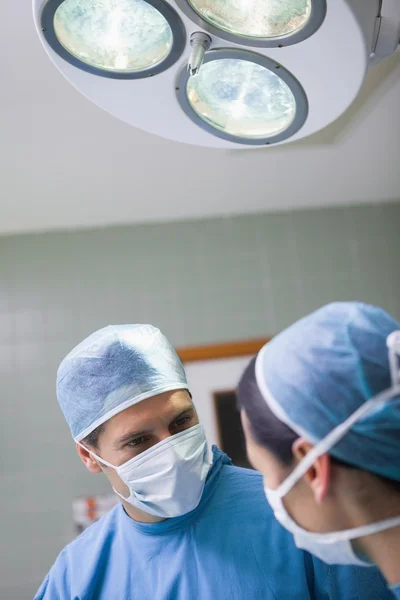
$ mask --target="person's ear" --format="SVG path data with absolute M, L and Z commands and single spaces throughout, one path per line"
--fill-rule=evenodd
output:
M 82 446 L 76 443 L 76 448 L 79 456 L 86 467 L 91 473 L 98 473 L 102 472 L 102 468 L 93 456 Z
M 303 477 L 304 481 L 309 485 L 313 493 L 315 501 L 320 504 L 323 501 L 327 494 L 329 487 L 331 475 L 331 461 L 328 454 L 324 454 L 317 458 L 312 466 Z M 313 449 L 313 445 L 303 438 L 298 438 L 293 444 L 292 451 L 297 461 L 299 462 L 307 456 L 308 452 Z

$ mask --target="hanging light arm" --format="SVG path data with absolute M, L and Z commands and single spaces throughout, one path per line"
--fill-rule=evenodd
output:
M 400 43 L 400 5 L 399 0 L 382 0 L 380 11 L 375 24 L 375 39 L 374 46 L 370 61 L 371 65 L 377 64 L 384 58 L 394 53 L 397 49 Z

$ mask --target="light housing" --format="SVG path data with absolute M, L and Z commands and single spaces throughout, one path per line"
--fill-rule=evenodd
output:
M 187 14 L 187 1 L 179 0 L 148 0 L 167 20 L 174 35 L 175 45 L 168 56 L 154 67 L 133 73 L 104 71 L 76 60 L 51 33 L 55 11 L 63 0 L 33 0 L 33 10 L 36 29 L 47 54 L 70 83 L 86 97 L 112 115 L 133 126 L 171 140 L 205 147 L 224 148 L 262 147 L 266 144 L 280 144 L 301 139 L 318 131 L 330 124 L 347 110 L 359 93 L 371 65 L 393 52 L 399 42 L 400 4 L 397 0 L 326 0 L 325 4 L 314 1 L 313 6 L 327 9 L 318 28 L 306 38 L 283 36 L 268 46 L 266 39 L 258 45 L 244 37 L 237 36 L 235 42 L 219 30 L 217 34 L 210 33 L 211 43 L 202 58 L 205 68 L 214 52 L 252 51 L 272 69 L 275 64 L 281 76 L 293 91 L 297 102 L 296 119 L 286 129 L 274 135 L 252 139 L 224 133 L 220 127 L 212 127 L 193 110 L 193 106 L 186 107 L 182 92 L 185 87 L 186 69 L 190 60 L 199 61 L 200 55 L 194 55 L 190 42 L 194 33 L 206 34 Z M 304 36 L 306 24 L 297 31 Z M 117 3 L 128 0 L 112 0 Z
M 172 66 L 182 54 L 186 43 L 186 35 L 184 26 L 177 12 L 168 4 L 162 0 L 123 0 L 117 15 L 118 0 L 104 0 L 96 6 L 95 2 L 88 3 L 83 0 L 48 0 L 44 5 L 41 14 L 41 27 L 44 37 L 51 48 L 63 59 L 80 69 L 95 75 L 117 79 L 135 79 L 157 75 Z M 118 59 L 125 59 L 127 64 L 118 66 Z M 113 57 L 117 65 L 105 64 L 107 59 L 110 62 Z M 155 44 L 153 50 L 149 41 Z M 142 57 L 140 52 L 144 48 Z
M 307 98 L 299 82 L 282 66 L 259 54 L 246 50 L 227 48 L 212 50 L 205 54 L 203 65 L 199 74 L 192 77 L 184 67 L 178 77 L 176 89 L 179 101 L 184 111 L 198 126 L 222 139 L 241 144 L 258 146 L 267 145 L 288 139 L 300 129 L 306 120 L 308 109 Z

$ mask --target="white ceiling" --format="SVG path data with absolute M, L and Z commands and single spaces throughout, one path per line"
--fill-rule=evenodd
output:
M 0 100 L 1 153 L 0 161 L 0 234 L 182 219 L 218 215 L 400 199 L 400 51 L 373 69 L 355 105 L 333 125 L 306 140 L 284 146 L 252 150 L 222 151 L 187 146 L 155 137 L 116 120 L 89 102 L 67 83 L 47 58 L 34 31 L 29 0 L 7 3 L 7 17 L 0 22 L 1 75 Z

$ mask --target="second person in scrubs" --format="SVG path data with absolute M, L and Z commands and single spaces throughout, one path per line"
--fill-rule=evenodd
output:
M 379 567 L 395 597 L 400 598 L 400 324 L 381 309 L 359 303 L 336 303 L 327 306 L 291 326 L 264 347 L 246 370 L 239 385 L 238 392 L 249 457 L 252 463 L 264 476 L 265 493 L 278 521 L 293 534 L 296 545 L 327 563 L 370 567 L 375 565 Z

